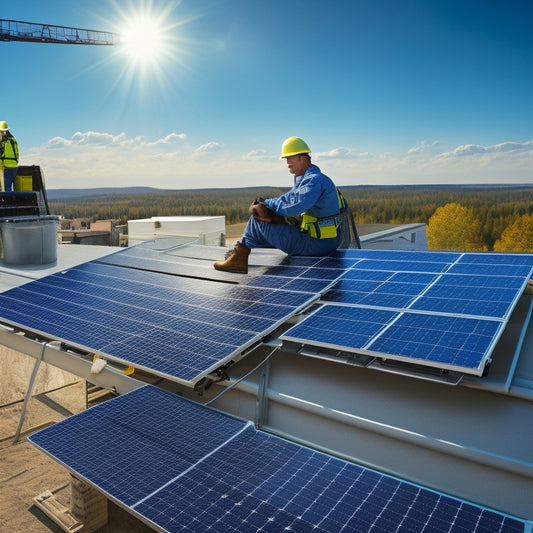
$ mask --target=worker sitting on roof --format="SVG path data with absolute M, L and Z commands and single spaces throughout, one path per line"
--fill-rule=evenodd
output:
M 243 236 L 232 251 L 227 254 L 225 261 L 214 262 L 214 269 L 231 272 L 248 273 L 248 257 L 252 248 L 277 248 L 291 255 L 315 256 L 326 255 L 338 248 L 340 241 L 338 216 L 344 200 L 331 179 L 322 173 L 318 167 L 311 163 L 309 146 L 300 138 L 290 137 L 283 142 L 281 157 L 286 159 L 289 172 L 295 176 L 293 189 L 277 198 L 257 198 L 250 207 L 251 216 L 245 229 Z
M 18 162 L 19 158 L 18 145 L 16 140 L 9 130 L 10 129 L 6 121 L 0 121 L 0 171 L 3 171 L 3 179 L 0 183 L 0 189 L 3 191 L 13 191 L 13 185 L 17 172 Z

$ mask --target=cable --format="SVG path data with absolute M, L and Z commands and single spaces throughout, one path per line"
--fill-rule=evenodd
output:
M 202 405 L 209 405 L 238 384 L 245 379 L 259 368 L 266 363 L 269 359 L 279 348 L 279 346 L 275 346 L 267 356 L 257 365 L 251 370 L 236 381 L 227 387 L 216 396 L 204 404 Z

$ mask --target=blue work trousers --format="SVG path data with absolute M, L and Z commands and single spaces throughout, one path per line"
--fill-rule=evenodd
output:
M 3 168 L 4 189 L 6 192 L 10 192 L 13 190 L 13 186 L 15 178 L 16 177 L 18 168 L 17 167 L 13 168 Z M 1 172 L 1 168 L 0 166 L 0 170 Z
M 294 226 L 285 223 L 277 224 L 268 223 L 251 217 L 248 222 L 243 235 L 244 243 L 248 248 L 277 248 L 290 255 L 317 256 L 327 255 L 337 249 L 338 245 L 338 237 L 327 239 L 319 239 L 311 237 Z

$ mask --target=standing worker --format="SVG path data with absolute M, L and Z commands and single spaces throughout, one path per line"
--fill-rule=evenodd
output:
M 17 172 L 19 157 L 18 145 L 16 140 L 9 130 L 10 129 L 6 121 L 0 121 L 0 169 L 3 174 L 0 185 L 1 191 L 13 191 L 13 185 Z
M 225 261 L 214 262 L 214 269 L 239 273 L 248 273 L 248 257 L 252 248 L 277 248 L 291 255 L 317 256 L 326 255 L 338 248 L 341 241 L 339 233 L 339 216 L 344 200 L 331 179 L 322 173 L 318 167 L 311 163 L 310 148 L 301 138 L 291 137 L 284 141 L 280 157 L 286 159 L 289 172 L 295 176 L 293 189 L 277 198 L 264 199 L 260 198 L 256 199 L 249 209 L 251 215 L 241 239 L 232 251 L 227 254 Z

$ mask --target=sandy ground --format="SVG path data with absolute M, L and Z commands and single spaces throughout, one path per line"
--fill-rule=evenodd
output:
M 85 406 L 85 395 L 84 382 L 80 381 L 50 393 L 38 395 L 30 400 L 24 422 L 22 435 L 18 443 L 12 444 L 18 426 L 22 409 L 22 400 L 0 408 L 0 533 L 59 533 L 63 530 L 48 518 L 40 509 L 33 504 L 33 498 L 48 489 L 54 494 L 57 501 L 66 507 L 70 508 L 71 491 L 70 486 L 70 472 L 30 444 L 26 438 L 31 433 L 79 411 Z M 113 503 L 108 502 L 108 525 L 97 531 L 104 533 L 141 533 L 153 530 Z

